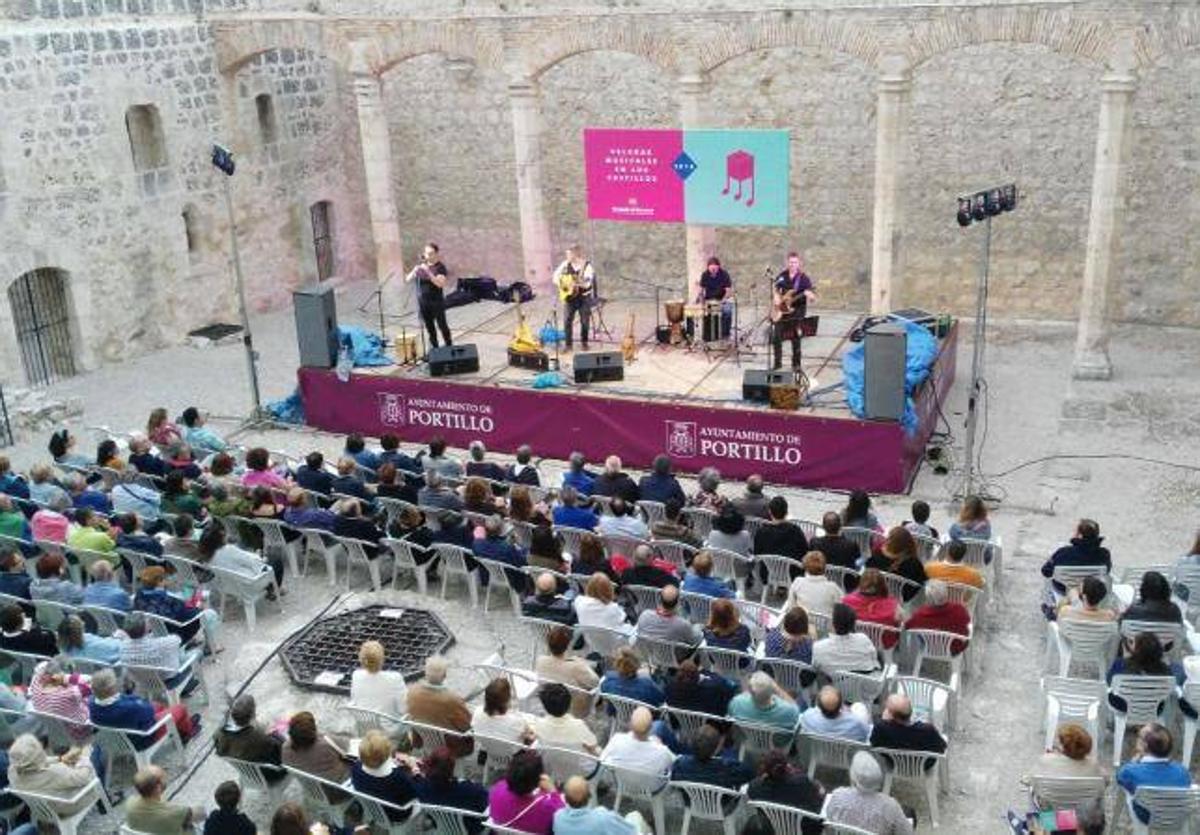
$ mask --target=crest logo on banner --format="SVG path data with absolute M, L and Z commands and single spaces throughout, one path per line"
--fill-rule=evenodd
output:
M 384 426 L 401 427 L 405 426 L 405 399 L 402 395 L 384 392 L 377 393 L 379 412 L 379 420 Z
M 697 424 L 693 422 L 674 421 L 666 420 L 666 454 L 684 458 L 696 457 L 698 448 Z

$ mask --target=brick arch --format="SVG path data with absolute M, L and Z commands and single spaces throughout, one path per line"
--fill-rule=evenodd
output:
M 276 49 L 291 48 L 328 56 L 341 66 L 349 66 L 349 54 L 345 41 L 327 25 L 315 20 L 258 20 L 250 22 L 219 22 L 214 25 L 214 39 L 219 71 L 226 75 L 232 75 L 259 55 Z
M 523 72 L 532 78 L 537 78 L 562 61 L 575 55 L 596 51 L 612 51 L 636 55 L 662 70 L 676 74 L 679 68 L 679 56 L 675 43 L 669 36 L 651 31 L 635 22 L 593 20 L 565 25 L 557 28 L 541 29 L 526 36 L 530 43 L 523 51 Z
M 1108 24 L 1081 19 L 1064 10 L 999 7 L 947 12 L 913 29 L 906 41 L 906 54 L 913 68 L 936 56 L 969 46 L 992 42 L 1008 42 L 1041 45 L 1066 56 L 1105 64 L 1112 56 L 1117 35 Z
M 694 52 L 700 71 L 709 72 L 742 55 L 761 50 L 790 47 L 810 48 L 849 55 L 869 67 L 875 66 L 881 51 L 879 39 L 874 31 L 854 21 L 825 13 L 800 15 L 738 26 L 727 26 L 695 48 Z
M 373 33 L 369 65 L 372 72 L 381 75 L 400 63 L 425 54 L 440 53 L 452 57 L 470 60 L 480 67 L 499 71 L 502 67 L 503 45 L 498 36 L 479 32 L 473 25 L 458 23 L 432 23 L 428 24 L 403 24 L 383 27 Z
M 1179 9 L 1163 24 L 1152 23 L 1140 30 L 1134 44 L 1134 56 L 1137 68 L 1146 69 L 1152 67 L 1169 54 L 1188 50 L 1200 46 L 1200 8 Z

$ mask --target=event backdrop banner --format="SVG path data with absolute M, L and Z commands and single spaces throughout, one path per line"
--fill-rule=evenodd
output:
M 584 149 L 589 219 L 603 220 L 684 223 L 711 225 L 786 226 L 788 222 L 789 190 L 789 133 L 783 130 L 736 130 L 622 129 L 588 128 L 584 130 Z

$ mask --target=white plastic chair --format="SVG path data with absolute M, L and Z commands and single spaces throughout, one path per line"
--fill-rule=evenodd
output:
M 391 549 L 393 556 L 393 565 L 392 588 L 397 588 L 400 571 L 404 570 L 412 573 L 416 579 L 418 591 L 423 597 L 428 594 L 428 572 L 435 561 L 429 560 L 422 564 L 416 562 L 413 544 L 403 539 L 383 538 L 380 543 Z
M 473 737 L 475 741 L 475 750 L 485 756 L 482 771 L 482 783 L 486 786 L 491 786 L 489 776 L 493 770 L 506 770 L 513 756 L 520 751 L 527 750 L 528 746 L 521 742 L 473 732 Z
M 631 595 L 635 602 L 635 608 L 639 615 L 643 611 L 657 609 L 661 592 L 659 588 L 651 586 L 625 585 L 621 587 L 621 592 Z
M 266 570 L 253 577 L 211 565 L 207 567 L 213 574 L 212 587 L 220 596 L 220 609 L 221 619 L 225 620 L 227 603 L 232 598 L 242 604 L 248 630 L 252 633 L 256 628 L 256 607 L 259 602 L 266 599 L 269 591 L 274 590 L 278 601 L 280 601 L 273 571 Z M 279 605 L 282 611 L 282 601 Z
M 474 559 L 473 554 L 467 548 L 447 543 L 436 543 L 432 546 L 440 561 L 442 578 L 441 587 L 441 598 L 445 600 L 449 581 L 451 576 L 458 576 L 464 580 L 470 597 L 472 608 L 478 608 L 478 599 L 479 595 L 476 571 L 467 567 L 467 557 Z
M 738 611 L 741 622 L 749 628 L 754 643 L 761 642 L 768 630 L 776 625 L 782 618 L 782 611 L 765 604 L 740 597 L 732 600 Z
M 1128 644 L 1132 644 L 1137 635 L 1144 633 L 1154 634 L 1158 639 L 1164 650 L 1165 654 L 1171 658 L 1177 659 L 1181 656 L 1186 638 L 1186 633 L 1182 624 L 1169 622 L 1155 621 L 1125 620 L 1120 623 L 1120 632 L 1122 637 Z
M 779 686 L 794 696 L 804 691 L 813 689 L 816 684 L 818 670 L 810 664 L 793 659 L 760 657 L 757 661 L 758 668 L 769 673 Z
M 893 783 L 897 780 L 921 785 L 924 789 L 929 806 L 931 823 L 934 828 L 938 827 L 938 809 L 939 782 L 948 780 L 948 770 L 944 765 L 945 755 L 924 751 L 901 750 L 882 748 L 873 748 L 872 752 L 880 763 L 884 773 L 883 793 L 890 794 Z M 934 760 L 936 764 L 927 767 L 930 760 Z
M 651 526 L 655 523 L 665 519 L 665 503 L 648 500 L 639 500 L 636 505 L 645 513 L 647 524 Z
M 845 526 L 841 528 L 840 533 L 843 537 L 858 546 L 862 559 L 868 559 L 872 553 L 872 543 L 875 537 L 880 535 L 868 528 L 849 526 Z
M 739 590 L 744 590 L 745 579 L 749 572 L 753 562 L 752 558 L 721 548 L 706 547 L 702 549 L 712 557 L 713 566 L 711 574 L 715 578 L 733 580 L 738 584 Z
M 672 563 L 679 571 L 681 575 L 699 551 L 696 547 L 675 540 L 653 539 L 650 543 L 656 554 L 661 558 Z
M 628 726 L 632 715 L 635 710 L 642 707 L 647 709 L 656 717 L 660 712 L 660 708 L 636 699 L 601 692 L 598 700 L 608 706 L 607 713 L 609 717 L 609 736 Z
M 824 822 L 824 818 L 821 814 L 808 811 L 795 807 L 765 801 L 749 799 L 746 804 L 749 810 L 759 812 L 769 821 L 775 835 L 804 835 L 803 830 L 806 821 L 816 823 Z
M 1188 788 L 1174 788 L 1139 786 L 1133 795 L 1123 792 L 1126 802 L 1121 805 L 1130 819 L 1134 835 L 1148 835 L 1154 831 L 1188 834 L 1193 831 L 1192 825 L 1200 808 L 1200 786 L 1194 784 Z M 1135 803 L 1149 812 L 1150 823 L 1142 823 L 1132 808 Z
M 963 658 L 968 650 L 958 654 L 951 653 L 952 646 L 959 641 L 969 645 L 970 638 L 954 633 L 935 630 L 911 629 L 904 632 L 915 645 L 916 652 L 913 668 L 913 675 L 920 677 L 923 664 L 927 661 L 945 662 L 950 668 L 949 684 L 955 692 L 960 692 L 963 669 Z
M 564 624 L 549 620 L 520 615 L 518 618 L 519 622 L 528 628 L 531 634 L 531 646 L 530 659 L 536 659 L 547 647 L 547 640 L 551 632 Z M 574 626 L 565 626 L 573 632 L 571 644 L 574 645 Z
M 787 557 L 773 554 L 763 554 L 754 556 L 757 562 L 766 568 L 767 576 L 766 580 L 762 585 L 760 602 L 765 604 L 770 591 L 777 589 L 786 594 L 792 583 L 791 570 L 801 568 L 800 563 Z
M 885 666 L 892 666 L 894 662 L 894 656 L 895 650 L 899 643 L 902 632 L 901 627 L 862 620 L 857 620 L 855 626 L 855 631 L 868 635 L 876 649 L 882 656 Z M 887 646 L 888 642 L 892 646 Z
M 625 798 L 636 800 L 645 800 L 651 804 L 655 823 L 654 829 L 655 833 L 666 833 L 665 818 L 665 790 L 668 785 L 669 775 L 662 773 L 649 773 L 621 767 L 602 762 L 604 769 L 612 776 L 615 790 L 613 810 L 619 814 L 622 802 Z
M 877 701 L 887 688 L 890 677 L 894 670 L 890 668 L 875 673 L 868 674 L 842 670 L 829 672 L 830 681 L 839 690 L 846 702 L 855 703 L 861 702 L 869 708 Z
M 163 714 L 151 727 L 144 731 L 104 726 L 94 723 L 95 733 L 94 743 L 104 752 L 107 762 L 106 774 L 112 777 L 114 760 L 120 757 L 132 758 L 139 770 L 152 764 L 155 755 L 164 751 L 168 757 L 173 753 L 178 753 L 182 761 L 185 756 L 184 746 L 176 727 L 172 716 L 169 712 Z M 147 739 L 152 740 L 151 744 L 140 750 L 135 746 Z M 165 730 L 162 737 L 154 739 L 160 730 Z
M 848 772 L 853 757 L 857 752 L 871 750 L 869 744 L 841 737 L 819 734 L 801 730 L 799 737 L 800 745 L 805 747 L 809 779 L 813 778 L 819 765 Z
M 337 549 L 340 547 L 335 536 L 329 531 L 317 528 L 301 528 L 304 562 L 303 574 L 307 576 L 309 560 L 314 553 L 325 562 L 328 585 L 336 585 L 337 579 L 337 562 L 338 556 Z
M 304 805 L 320 814 L 327 813 L 340 820 L 345 808 L 353 801 L 344 786 L 289 766 L 284 765 L 284 770 L 288 772 L 294 782 L 299 786 Z
M 273 782 L 269 780 L 267 774 L 288 774 L 280 767 L 275 767 L 228 757 L 222 757 L 223 761 L 229 764 L 237 774 L 239 787 L 244 791 L 249 789 L 266 795 L 271 803 L 271 809 L 277 807 L 282 801 L 288 779 L 280 779 Z
M 408 835 L 411 830 L 414 814 L 419 807 L 418 801 L 413 801 L 403 806 L 398 806 L 371 795 L 346 787 L 345 791 L 352 796 L 352 801 L 358 803 L 363 812 L 363 823 L 370 827 L 371 832 L 383 832 L 389 835 Z M 392 816 L 405 818 L 402 820 L 392 820 Z
M 701 654 L 702 662 L 701 666 L 705 667 L 731 681 L 738 681 L 750 675 L 754 670 L 757 659 L 754 654 L 726 648 L 703 646 Z
M 514 615 L 519 616 L 521 609 L 521 602 L 519 594 L 513 587 L 508 574 L 510 570 L 523 574 L 522 569 L 507 564 L 496 560 L 474 557 L 478 567 L 478 571 L 486 575 L 489 584 L 483 589 L 484 609 L 484 614 L 488 614 L 492 589 L 500 590 L 502 594 L 507 592 Z M 481 574 L 478 579 L 483 579 Z
M 739 748 L 739 759 L 745 759 L 748 752 L 755 756 L 774 750 L 780 751 L 786 754 L 791 748 L 797 736 L 797 728 L 783 728 L 778 726 L 747 722 L 740 720 L 733 720 L 740 739 Z
M 708 622 L 712 602 L 718 598 L 693 592 L 680 591 L 681 610 L 687 617 L 690 622 L 703 625 Z
M 1073 723 L 1084 727 L 1091 733 L 1097 753 L 1102 750 L 1104 730 L 1104 706 L 1106 702 L 1107 688 L 1104 682 L 1093 679 L 1078 679 L 1055 676 L 1042 677 L 1041 686 L 1044 697 L 1043 708 L 1045 732 L 1044 747 L 1048 751 L 1052 746 L 1058 727 L 1065 723 Z
M 1102 777 L 1078 777 L 1040 776 L 1035 774 L 1030 776 L 1030 798 L 1035 807 L 1045 810 L 1082 807 L 1094 801 L 1102 802 L 1106 789 L 1106 780 Z
M 423 803 L 419 803 L 413 817 L 419 819 L 423 816 L 433 824 L 433 831 L 441 835 L 469 835 L 468 821 L 476 821 L 483 822 L 488 818 L 487 814 L 475 812 L 455 807 L 436 806 Z
M 942 543 L 936 538 L 919 533 L 913 531 L 912 535 L 917 545 L 917 555 L 919 559 L 923 564 L 935 558 L 940 550 Z
M 824 573 L 827 578 L 836 584 L 841 590 L 846 590 L 846 583 L 848 578 L 853 578 L 856 583 L 861 574 L 857 570 L 847 567 L 827 564 Z
M 601 536 L 606 555 L 611 559 L 614 555 L 622 555 L 631 561 L 637 547 L 644 545 L 650 546 L 650 540 L 621 534 L 605 534 Z
M 652 639 L 641 636 L 636 636 L 634 647 L 650 667 L 657 671 L 664 671 L 678 667 L 679 662 L 697 651 L 699 645 L 693 645 Z
M 907 606 L 913 605 L 918 599 L 924 588 L 921 584 L 898 575 L 888 572 L 880 572 L 887 589 L 888 595 Z
M 1183 734 L 1182 763 L 1190 769 L 1191 759 L 1197 731 L 1200 720 L 1194 719 L 1184 714 Z M 1193 708 L 1200 708 L 1200 682 L 1190 681 L 1183 686 L 1180 697 L 1188 702 Z
M 253 517 L 253 524 L 263 533 L 263 555 L 278 554 L 286 560 L 293 577 L 299 576 L 297 549 L 302 541 L 300 537 L 289 543 L 285 536 L 285 531 L 291 530 L 286 524 L 276 519 Z
M 598 779 L 602 770 L 599 758 L 582 750 L 555 746 L 539 745 L 537 749 L 541 756 L 546 774 L 559 783 L 564 782 L 572 776 L 578 775 L 583 776 L 591 782 Z
M 112 807 L 97 778 L 70 796 L 59 796 L 16 789 L 10 786 L 8 792 L 21 799 L 29 809 L 31 818 L 38 823 L 57 827 L 60 835 L 77 835 L 81 823 L 87 818 L 95 804 L 99 802 L 107 814 L 112 814 Z M 70 807 L 81 804 L 83 808 L 71 815 L 60 814 L 55 808 L 62 806 Z
M 610 658 L 621 646 L 628 646 L 633 642 L 634 631 L 631 627 L 625 631 L 599 626 L 590 626 L 578 625 L 577 628 L 582 637 L 589 652 L 598 654 L 604 658 Z
M 948 685 L 940 681 L 912 676 L 895 676 L 891 682 L 896 691 L 908 697 L 912 706 L 914 716 L 928 722 L 945 734 L 950 728 L 953 702 L 955 695 Z
M 683 508 L 680 519 L 689 526 L 695 536 L 702 541 L 711 533 L 716 515 L 713 511 L 706 508 L 694 507 Z
M 1047 662 L 1056 648 L 1059 660 L 1059 676 L 1064 677 L 1069 675 L 1073 661 L 1094 666 L 1098 672 L 1098 679 L 1103 680 L 1117 647 L 1119 630 L 1117 622 L 1088 621 L 1071 618 L 1048 621 Z
M 731 722 L 727 716 L 718 716 L 697 711 L 691 711 L 664 705 L 663 710 L 664 716 L 676 731 L 676 735 L 681 739 L 688 740 L 705 724 L 713 724 L 717 726 L 723 726 Z
M 699 820 L 718 822 L 722 824 L 725 835 L 736 835 L 741 814 L 744 796 L 738 791 L 710 784 L 681 781 L 671 781 L 669 785 L 686 797 L 681 831 L 682 835 L 688 835 L 693 817 Z M 733 800 L 732 808 L 726 811 L 726 800 Z
M 595 535 L 592 531 L 566 526 L 553 526 L 553 532 L 556 536 L 560 537 L 563 543 L 563 551 L 573 557 L 578 556 L 582 539 L 587 535 Z
M 342 710 L 349 714 L 354 721 L 357 736 L 361 738 L 370 730 L 379 730 L 389 735 L 393 735 L 404 723 L 403 717 L 395 716 L 350 702 L 342 706 Z
M 1114 719 L 1113 754 L 1113 767 L 1120 766 L 1125 731 L 1129 725 L 1138 726 L 1159 721 L 1161 705 L 1164 713 L 1170 706 L 1169 702 L 1176 689 L 1175 679 L 1170 676 L 1114 675 L 1110 687 L 1110 694 L 1127 702 L 1124 712 L 1109 704 Z
M 382 588 L 381 571 L 379 565 L 384 553 L 383 545 L 347 537 L 335 537 L 336 541 L 343 547 L 347 555 L 346 576 L 346 589 L 350 589 L 354 563 L 364 564 L 367 569 L 373 590 L 378 593 Z M 375 549 L 376 559 L 371 559 L 368 555 L 368 549 Z
M 426 753 L 451 744 L 451 740 L 471 739 L 471 734 L 469 730 L 461 733 L 450 729 L 415 721 L 407 716 L 402 720 L 414 736 L 414 746 Z M 416 745 L 416 739 L 420 739 L 420 746 Z

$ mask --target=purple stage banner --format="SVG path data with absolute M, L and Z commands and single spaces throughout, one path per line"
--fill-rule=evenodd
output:
M 602 396 L 602 386 L 593 387 L 590 394 L 501 387 L 496 385 L 355 373 L 343 384 L 331 371 L 303 368 L 297 372 L 307 423 L 324 430 L 378 436 L 389 432 L 410 443 L 425 444 L 436 434 L 458 449 L 479 438 L 492 450 L 511 452 L 528 442 L 538 456 L 564 459 L 577 450 L 598 464 L 608 454 L 619 454 L 627 466 L 646 470 L 658 453 L 669 453 L 679 471 L 696 472 L 711 465 L 733 480 L 759 473 L 769 482 L 809 487 L 896 493 L 905 491 L 937 419 L 937 402 L 945 397 L 954 377 L 957 327 L 945 341 L 930 379 L 917 393 L 917 408 L 921 421 L 918 431 L 907 439 L 899 424 L 748 408 L 714 408 L 701 405 Z

